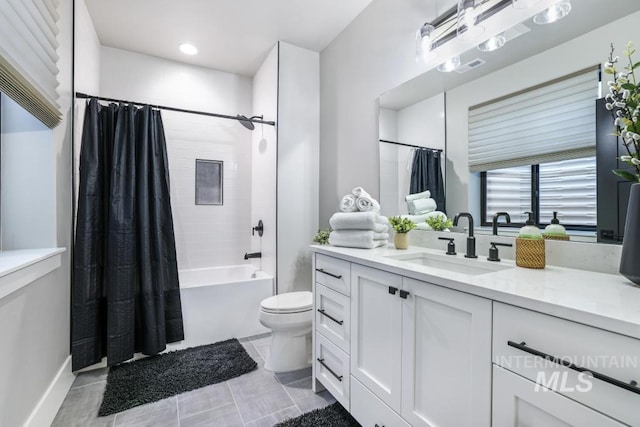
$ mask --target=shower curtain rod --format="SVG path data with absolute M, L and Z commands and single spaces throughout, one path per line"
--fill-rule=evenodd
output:
M 264 124 L 272 126 L 276 126 L 274 121 L 269 121 L 253 118 L 247 118 L 215 113 L 205 112 L 200 111 L 183 109 L 172 107 L 150 104 L 104 97 L 94 96 L 79 92 L 76 92 L 76 99 L 83 99 L 96 98 L 97 100 L 110 102 L 125 103 L 141 106 L 148 106 L 163 110 L 179 112 L 200 115 L 234 120 Z
M 444 150 L 440 149 L 432 148 L 421 146 L 414 145 L 403 143 L 387 140 L 380 139 L 379 141 L 385 143 L 409 147 L 421 149 L 426 149 L 434 151 L 442 152 Z

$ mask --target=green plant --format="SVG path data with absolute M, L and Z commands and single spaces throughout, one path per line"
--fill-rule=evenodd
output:
M 329 236 L 332 230 L 330 227 L 328 230 L 323 230 L 319 229 L 316 234 L 313 238 L 312 240 L 313 242 L 321 245 L 325 245 L 329 243 Z
M 416 228 L 416 224 L 407 218 L 403 218 L 399 216 L 389 217 L 389 222 L 397 233 L 406 233 L 410 231 L 415 228 Z
M 619 157 L 621 161 L 633 167 L 633 172 L 620 169 L 613 170 L 613 173 L 622 178 L 632 182 L 640 182 L 640 161 L 639 157 L 640 147 L 640 124 L 638 120 L 640 116 L 640 85 L 636 79 L 634 70 L 640 66 L 640 62 L 634 63 L 632 57 L 636 51 L 630 41 L 622 54 L 629 60 L 623 71 L 619 72 L 616 67 L 620 57 L 614 55 L 614 47 L 612 43 L 608 61 L 605 65 L 604 72 L 613 76 L 613 80 L 608 83 L 610 93 L 606 95 L 606 102 L 605 107 L 614 114 L 614 135 L 620 137 L 627 154 Z
M 426 223 L 435 231 L 442 231 L 451 228 L 453 225 L 451 220 L 444 215 L 436 215 L 430 217 L 426 219 Z

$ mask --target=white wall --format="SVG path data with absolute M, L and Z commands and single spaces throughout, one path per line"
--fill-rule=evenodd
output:
M 179 269 L 185 269 L 245 263 L 243 255 L 251 249 L 251 133 L 236 121 L 174 112 L 163 111 L 170 171 L 172 207 Z M 111 48 L 101 47 L 101 73 L 100 96 L 230 115 L 242 114 L 248 116 L 252 110 L 252 80 L 246 77 Z M 195 205 L 195 159 L 223 160 L 224 164 L 223 206 Z
M 256 233 L 251 240 L 251 252 L 262 252 L 262 258 L 251 260 L 254 265 L 275 277 L 277 266 L 277 250 L 276 192 L 277 140 L 276 128 L 267 125 L 256 125 L 256 129 L 252 134 L 252 190 L 251 194 L 252 214 L 251 222 L 252 226 L 257 225 L 259 220 L 263 220 L 264 232 L 262 238 Z M 253 115 L 263 115 L 266 121 L 276 121 L 278 112 L 278 45 L 276 44 L 262 64 L 253 79 Z
M 36 426 L 47 425 L 51 422 L 69 386 L 70 370 L 62 372 L 67 380 L 53 383 L 57 375 L 66 364 L 69 354 L 70 252 L 63 253 L 61 267 L 18 291 L 0 300 L 0 410 L 0 426 L 19 426 L 29 422 Z M 50 142 L 52 159 L 51 174 L 47 176 L 40 174 L 40 179 L 50 183 L 55 205 L 52 215 L 55 226 L 55 245 L 70 248 L 71 232 L 71 176 L 72 40 L 72 0 L 62 0 L 59 7 L 59 44 L 59 102 L 63 115 L 62 122 L 53 130 Z M 50 385 L 54 385 L 50 394 L 46 394 Z M 8 182 L 3 182 L 2 187 L 9 186 Z M 38 406 L 42 398 L 42 405 Z
M 7 96 L 3 94 L 0 108 L 2 128 L 0 149 L 2 166 L 0 170 L 2 187 L 0 204 L 1 210 L 1 250 L 56 247 L 55 183 L 53 180 L 55 159 L 54 154 L 53 131 Z
M 277 180 L 278 264 L 277 272 L 278 280 L 278 293 L 307 290 L 311 291 L 311 262 L 308 246 L 318 227 L 318 169 L 320 89 L 319 84 L 319 54 L 281 41 L 279 47 L 278 110 L 278 176 Z
M 430 148 L 445 149 L 445 133 L 444 92 L 409 106 L 398 111 L 397 118 L 397 125 L 398 141 L 407 144 Z
M 477 174 L 470 174 L 468 168 L 468 110 L 470 106 L 485 102 L 604 62 L 608 56 L 610 43 L 614 43 L 620 54 L 628 40 L 638 40 L 637 23 L 640 19 L 640 11 L 636 13 L 539 54 L 463 85 L 447 92 L 447 137 L 449 142 L 447 157 L 449 167 L 447 171 L 447 206 L 449 212 L 472 212 L 475 218 L 479 218 L 479 180 Z
M 323 226 L 327 225 L 329 217 L 334 213 L 342 195 L 349 193 L 354 186 L 363 186 L 375 197 L 379 196 L 378 110 L 377 99 L 380 94 L 416 76 L 425 70 L 425 66 L 415 62 L 415 30 L 426 21 L 438 15 L 435 3 L 421 0 L 374 0 L 321 54 L 321 89 L 320 196 L 320 221 Z

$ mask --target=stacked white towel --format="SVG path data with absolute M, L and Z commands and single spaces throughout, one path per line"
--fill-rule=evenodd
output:
M 329 237 L 329 243 L 335 246 L 361 248 L 370 249 L 388 244 L 390 225 L 387 218 L 378 214 L 377 212 L 370 211 L 368 212 L 340 212 L 336 213 L 330 218 L 329 222 L 333 230 Z
M 446 214 L 440 211 L 433 211 L 424 214 L 416 215 L 402 215 L 403 218 L 407 218 L 416 224 L 420 224 L 425 223 L 426 219 L 428 218 L 436 216 L 444 216 L 446 219 Z M 421 227 L 421 229 L 427 229 L 422 227 Z
M 358 212 L 358 208 L 356 204 L 356 197 L 352 194 L 348 194 L 350 195 L 346 195 L 341 199 L 339 207 L 340 211 L 345 212 Z
M 369 230 L 337 230 L 331 232 L 329 239 L 329 243 L 334 246 L 370 249 L 385 245 L 388 243 L 389 233 L 379 233 Z
M 421 215 L 426 214 L 430 212 L 436 211 L 437 207 L 437 203 L 430 197 L 431 195 L 428 190 L 423 192 L 414 194 L 407 195 L 405 198 L 407 205 L 408 211 L 410 215 Z

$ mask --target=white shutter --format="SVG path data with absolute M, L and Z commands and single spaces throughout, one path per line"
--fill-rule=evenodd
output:
M 57 36 L 58 32 L 57 23 L 59 17 L 57 9 L 60 0 L 0 0 L 0 90 L 12 98 L 48 126 L 53 127 L 59 123 L 61 115 L 57 102 L 58 72 L 57 64 L 58 60 L 57 50 L 58 46 Z
M 471 172 L 477 172 L 522 165 L 532 164 L 591 156 L 595 155 L 595 101 L 598 96 L 598 68 L 592 68 L 551 83 L 470 108 L 469 113 L 469 164 Z
M 532 177 L 531 166 L 521 166 L 511 168 L 487 171 L 486 180 L 486 218 L 490 221 L 494 214 L 501 211 L 509 213 L 512 222 L 517 223 L 524 223 L 528 217 L 523 212 L 531 211 L 532 205 L 531 199 Z
M 568 225 L 595 226 L 597 222 L 596 173 L 596 157 L 568 160 L 559 162 L 540 164 L 539 169 L 539 195 L 540 223 L 549 224 L 553 216 L 552 211 L 558 211 L 560 223 Z

